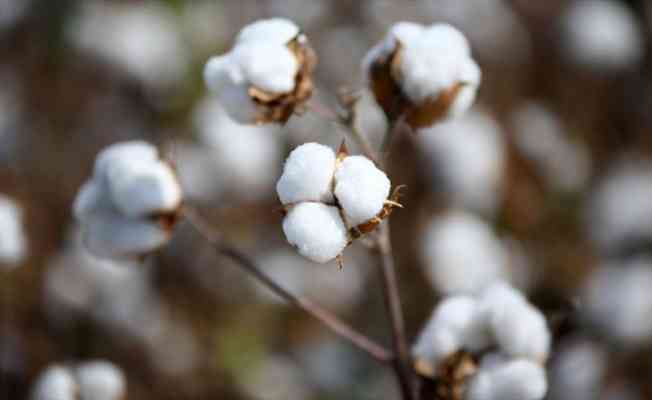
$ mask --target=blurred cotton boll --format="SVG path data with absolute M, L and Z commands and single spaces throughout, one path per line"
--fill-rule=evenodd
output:
M 212 202 L 224 194 L 226 190 L 230 188 L 228 181 L 229 175 L 224 173 L 219 173 L 220 169 L 220 160 L 213 154 L 213 150 L 205 146 L 192 143 L 182 143 L 176 142 L 172 152 L 172 156 L 184 195 L 192 202 L 202 202 L 207 204 Z M 207 173 L 207 171 L 212 171 L 215 173 Z
M 209 151 L 213 161 L 213 166 L 206 166 L 214 170 L 210 175 L 217 181 L 222 181 L 222 193 L 228 193 L 247 200 L 259 200 L 270 196 L 274 182 L 278 175 L 280 168 L 283 148 L 279 132 L 280 128 L 276 125 L 265 125 L 261 126 L 243 125 L 232 119 L 224 110 L 215 97 L 207 97 L 198 104 L 194 111 L 193 121 L 200 142 Z
M 446 194 L 455 205 L 488 215 L 492 215 L 502 199 L 501 193 L 506 165 L 506 149 L 502 130 L 494 119 L 484 112 L 475 110 L 460 118 L 438 124 L 420 131 L 417 138 L 424 164 L 433 181 L 435 189 Z
M 622 346 L 632 349 L 652 343 L 652 293 L 649 289 L 652 285 L 652 260 L 645 258 L 639 258 L 623 264 L 615 263 L 606 264 L 591 276 L 583 291 L 584 308 L 583 315 L 586 321 L 597 328 L 605 336 Z
M 23 210 L 14 200 L 4 195 L 0 194 L 0 264 L 6 268 L 12 268 L 18 265 L 27 256 L 27 236 L 23 226 Z
M 623 2 L 611 0 L 579 0 L 571 2 L 562 18 L 562 44 L 565 57 L 571 62 L 595 71 L 612 71 L 624 68 L 633 68 L 640 62 L 644 52 L 642 32 L 637 19 L 630 8 Z
M 345 269 L 339 271 L 323 267 L 317 264 L 286 250 L 279 250 L 264 254 L 258 258 L 265 267 L 265 273 L 272 277 L 275 281 L 280 282 L 292 293 L 298 296 L 304 296 L 314 300 L 330 309 L 341 310 L 351 309 L 363 293 L 363 288 L 365 279 L 364 270 L 354 261 L 347 260 Z M 263 299 L 278 303 L 286 304 L 283 300 L 258 284 L 254 283 L 259 294 Z
M 53 365 L 46 369 L 38 378 L 32 390 L 30 400 L 77 400 L 78 386 L 73 371 L 67 367 L 62 365 Z
M 589 235 L 604 253 L 615 252 L 622 250 L 627 250 L 627 247 L 634 246 L 639 242 L 648 243 L 652 238 L 652 225 L 648 223 L 652 218 L 652 203 L 646 199 L 652 198 L 652 161 L 646 160 L 638 160 L 634 157 L 628 157 L 628 159 L 621 161 L 609 169 L 590 197 L 587 207 L 587 227 Z
M 563 400 L 570 398 L 577 400 L 593 400 L 599 398 L 606 377 L 608 362 L 606 350 L 600 345 L 587 340 L 577 339 L 571 339 L 562 343 L 559 351 L 550 367 L 550 399 Z
M 126 379 L 122 371 L 110 362 L 99 360 L 95 360 L 82 363 L 76 367 L 76 375 L 79 385 L 79 392 L 81 399 L 104 400 L 123 400 L 126 395 Z
M 74 207 L 75 216 L 81 223 L 84 243 L 91 253 L 101 258 L 132 259 L 143 256 L 157 249 L 169 240 L 182 198 L 181 189 L 176 176 L 169 164 L 159 158 L 156 148 L 142 141 L 132 141 L 113 144 L 98 154 L 95 164 L 93 177 L 82 186 L 75 200 Z
M 447 294 L 458 293 L 476 293 L 495 282 L 507 278 L 509 257 L 504 247 L 488 225 L 478 217 L 463 211 L 449 211 L 432 219 L 422 237 L 422 256 L 430 282 L 439 292 Z
M 110 3 L 92 0 L 83 3 L 79 14 L 73 22 L 69 34 L 70 39 L 74 45 L 122 68 L 152 89 L 167 89 L 180 83 L 188 69 L 189 54 L 180 34 L 177 30 L 175 16 L 163 5 L 155 3 Z
M 512 117 L 516 145 L 523 154 L 536 164 L 549 185 L 558 190 L 565 191 L 579 191 L 583 189 L 590 177 L 591 169 L 591 161 L 588 149 L 578 142 L 570 139 L 558 116 L 544 106 L 538 103 L 530 102 L 523 105 L 516 110 Z
M 303 370 L 291 359 L 280 356 L 272 356 L 262 361 L 250 371 L 248 375 L 240 383 L 244 390 L 248 395 L 261 400 L 303 400 L 311 397 L 312 393 L 311 388 L 304 383 L 305 379 Z
M 480 369 L 470 383 L 465 399 L 470 400 L 538 400 L 544 397 L 547 390 L 546 373 L 543 367 L 533 362 L 525 360 L 511 360 L 495 363 L 481 364 Z

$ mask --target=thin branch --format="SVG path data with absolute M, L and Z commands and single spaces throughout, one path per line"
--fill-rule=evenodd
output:
M 368 354 L 380 363 L 391 363 L 394 358 L 393 354 L 366 336 L 360 333 L 331 313 L 310 300 L 306 298 L 294 295 L 261 271 L 254 261 L 247 255 L 224 242 L 221 234 L 207 224 L 198 214 L 195 210 L 186 206 L 182 209 L 182 214 L 190 224 L 205 240 L 211 244 L 218 254 L 229 258 L 255 279 L 291 304 L 297 307 L 313 317 L 329 328 L 334 333 L 350 342 L 354 346 Z

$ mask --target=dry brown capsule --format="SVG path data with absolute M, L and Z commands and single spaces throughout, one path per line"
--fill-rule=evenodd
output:
M 242 124 L 285 123 L 295 111 L 300 111 L 304 103 L 310 98 L 313 89 L 312 74 L 315 67 L 317 58 L 306 37 L 295 24 L 288 20 L 276 18 L 256 22 L 243 28 L 237 38 L 233 48 L 224 55 L 213 57 L 207 62 L 204 71 L 204 78 L 209 89 L 217 94 L 220 102 L 231 118 Z

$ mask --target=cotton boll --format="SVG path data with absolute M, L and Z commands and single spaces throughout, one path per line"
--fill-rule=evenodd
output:
M 524 360 L 514 360 L 495 366 L 482 368 L 471 381 L 465 398 L 468 400 L 537 400 L 541 399 L 545 396 L 547 389 L 547 384 L 545 370 L 539 364 Z
M 113 213 L 107 213 L 93 216 L 83 222 L 84 243 L 88 250 L 96 256 L 102 258 L 122 259 L 136 257 L 146 254 L 166 243 L 170 236 L 170 232 L 166 231 L 156 222 L 138 219 L 129 219 Z
M 507 272 L 508 255 L 501 243 L 486 223 L 471 214 L 460 211 L 451 211 L 432 219 L 423 235 L 422 250 L 427 274 L 433 286 L 443 293 L 476 293 L 494 282 L 506 278 Z
M 170 212 L 178 208 L 181 201 L 181 190 L 174 173 L 168 165 L 162 162 L 150 162 L 135 160 L 131 162 L 118 164 L 109 170 L 107 175 L 108 183 L 114 203 L 125 216 L 134 218 L 143 217 L 157 213 Z
M 246 26 L 239 33 L 236 40 L 237 43 L 253 42 L 260 41 L 273 44 L 281 45 L 285 45 L 297 36 L 300 32 L 299 27 L 290 20 L 282 18 L 269 18 L 271 19 L 260 20 Z
M 73 373 L 67 368 L 63 366 L 55 365 L 45 370 L 39 377 L 31 394 L 31 400 L 76 400 L 76 395 L 78 388 Z
M 9 266 L 15 265 L 21 262 L 25 258 L 27 251 L 27 237 L 23 225 L 23 212 L 19 205 L 10 198 L 0 194 L 0 264 L 5 264 Z
M 620 162 L 610 169 L 599 184 L 590 198 L 587 215 L 589 234 L 602 250 L 607 252 L 617 250 L 639 240 L 647 241 L 652 239 L 652 225 L 646 222 L 652 219 L 652 203 L 646 200 L 652 197 L 652 164 L 648 161 L 628 161 Z
M 335 186 L 334 193 L 345 214 L 347 223 L 351 226 L 356 226 L 368 221 L 377 215 L 383 208 L 390 191 L 390 182 L 385 173 L 377 168 L 370 160 L 363 156 L 351 156 L 345 158 L 338 167 L 335 173 Z
M 138 140 L 133 141 L 119 142 L 111 145 L 102 150 L 97 156 L 94 166 L 94 176 L 99 179 L 107 175 L 108 169 L 112 165 L 137 161 L 146 162 L 155 162 L 158 158 L 158 152 L 156 148 L 147 142 Z
M 652 342 L 652 294 L 649 290 L 652 284 L 652 262 L 648 258 L 634 260 L 624 265 L 615 264 L 602 266 L 598 271 L 593 274 L 583 289 L 583 297 L 585 305 L 585 319 L 590 322 L 605 335 L 621 345 L 634 348 Z
M 632 11 L 623 3 L 611 0 L 582 0 L 571 3 L 562 18 L 563 48 L 565 57 L 572 62 L 589 69 L 600 71 L 612 71 L 634 66 L 640 62 L 644 51 L 642 32 L 637 20 Z
M 567 137 L 568 133 L 564 129 L 558 116 L 540 104 L 532 102 L 524 104 L 515 111 L 512 120 L 515 131 L 515 144 L 522 153 L 534 162 L 550 185 L 559 190 L 566 191 L 579 191 L 584 187 L 590 177 L 591 167 L 591 160 L 587 148 Z
M 207 203 L 212 202 L 222 194 L 229 186 L 228 176 L 224 173 L 207 174 L 206 171 L 219 171 L 221 167 L 220 162 L 216 158 L 212 151 L 205 146 L 190 144 L 185 144 L 177 143 L 174 148 L 172 157 L 175 161 L 176 171 L 184 196 L 194 202 L 200 202 Z
M 584 340 L 574 340 L 562 344 L 558 353 L 550 367 L 550 399 L 562 400 L 570 398 L 576 400 L 593 400 L 599 397 L 608 367 L 607 352 L 599 344 Z
M 348 243 L 348 234 L 347 229 L 336 207 L 326 205 L 321 203 L 303 202 L 291 208 L 283 221 L 283 230 L 289 243 L 297 247 L 299 253 L 307 258 L 319 263 L 324 263 L 333 259 L 341 253 Z
M 506 147 L 501 130 L 497 122 L 486 113 L 479 111 L 472 111 L 463 117 L 434 125 L 430 128 L 421 130 L 417 138 L 425 169 L 432 179 L 435 188 L 447 195 L 454 204 L 488 215 L 493 215 L 500 202 L 506 164 Z
M 281 203 L 288 204 L 304 201 L 316 201 L 329 202 L 333 200 L 331 189 L 332 181 L 335 168 L 336 157 L 334 151 L 328 147 L 315 143 L 307 143 L 294 149 L 290 154 L 284 165 L 283 173 L 276 186 Z
M 76 374 L 79 384 L 79 392 L 82 399 L 103 400 L 122 400 L 126 394 L 126 387 L 125 378 L 121 370 L 111 363 L 97 360 L 98 361 L 91 361 L 80 364 L 76 369 Z
M 243 46 L 239 46 L 234 49 L 232 56 L 241 67 L 244 75 L 249 83 L 256 88 L 273 93 L 287 93 L 294 89 L 295 81 L 295 77 L 299 68 L 298 60 L 287 46 L 271 46 L 264 42 L 262 43 L 254 43 Z

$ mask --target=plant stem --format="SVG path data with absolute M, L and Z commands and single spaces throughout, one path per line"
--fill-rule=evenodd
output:
M 310 300 L 306 298 L 294 295 L 261 271 L 254 261 L 247 255 L 224 242 L 220 234 L 206 223 L 195 210 L 186 206 L 182 209 L 182 214 L 190 224 L 205 240 L 211 244 L 218 254 L 229 258 L 260 283 L 268 288 L 291 304 L 299 308 L 319 321 L 340 337 L 344 338 L 357 348 L 365 352 L 380 363 L 391 363 L 394 359 L 393 354 L 366 336 L 360 333 L 331 313 Z

